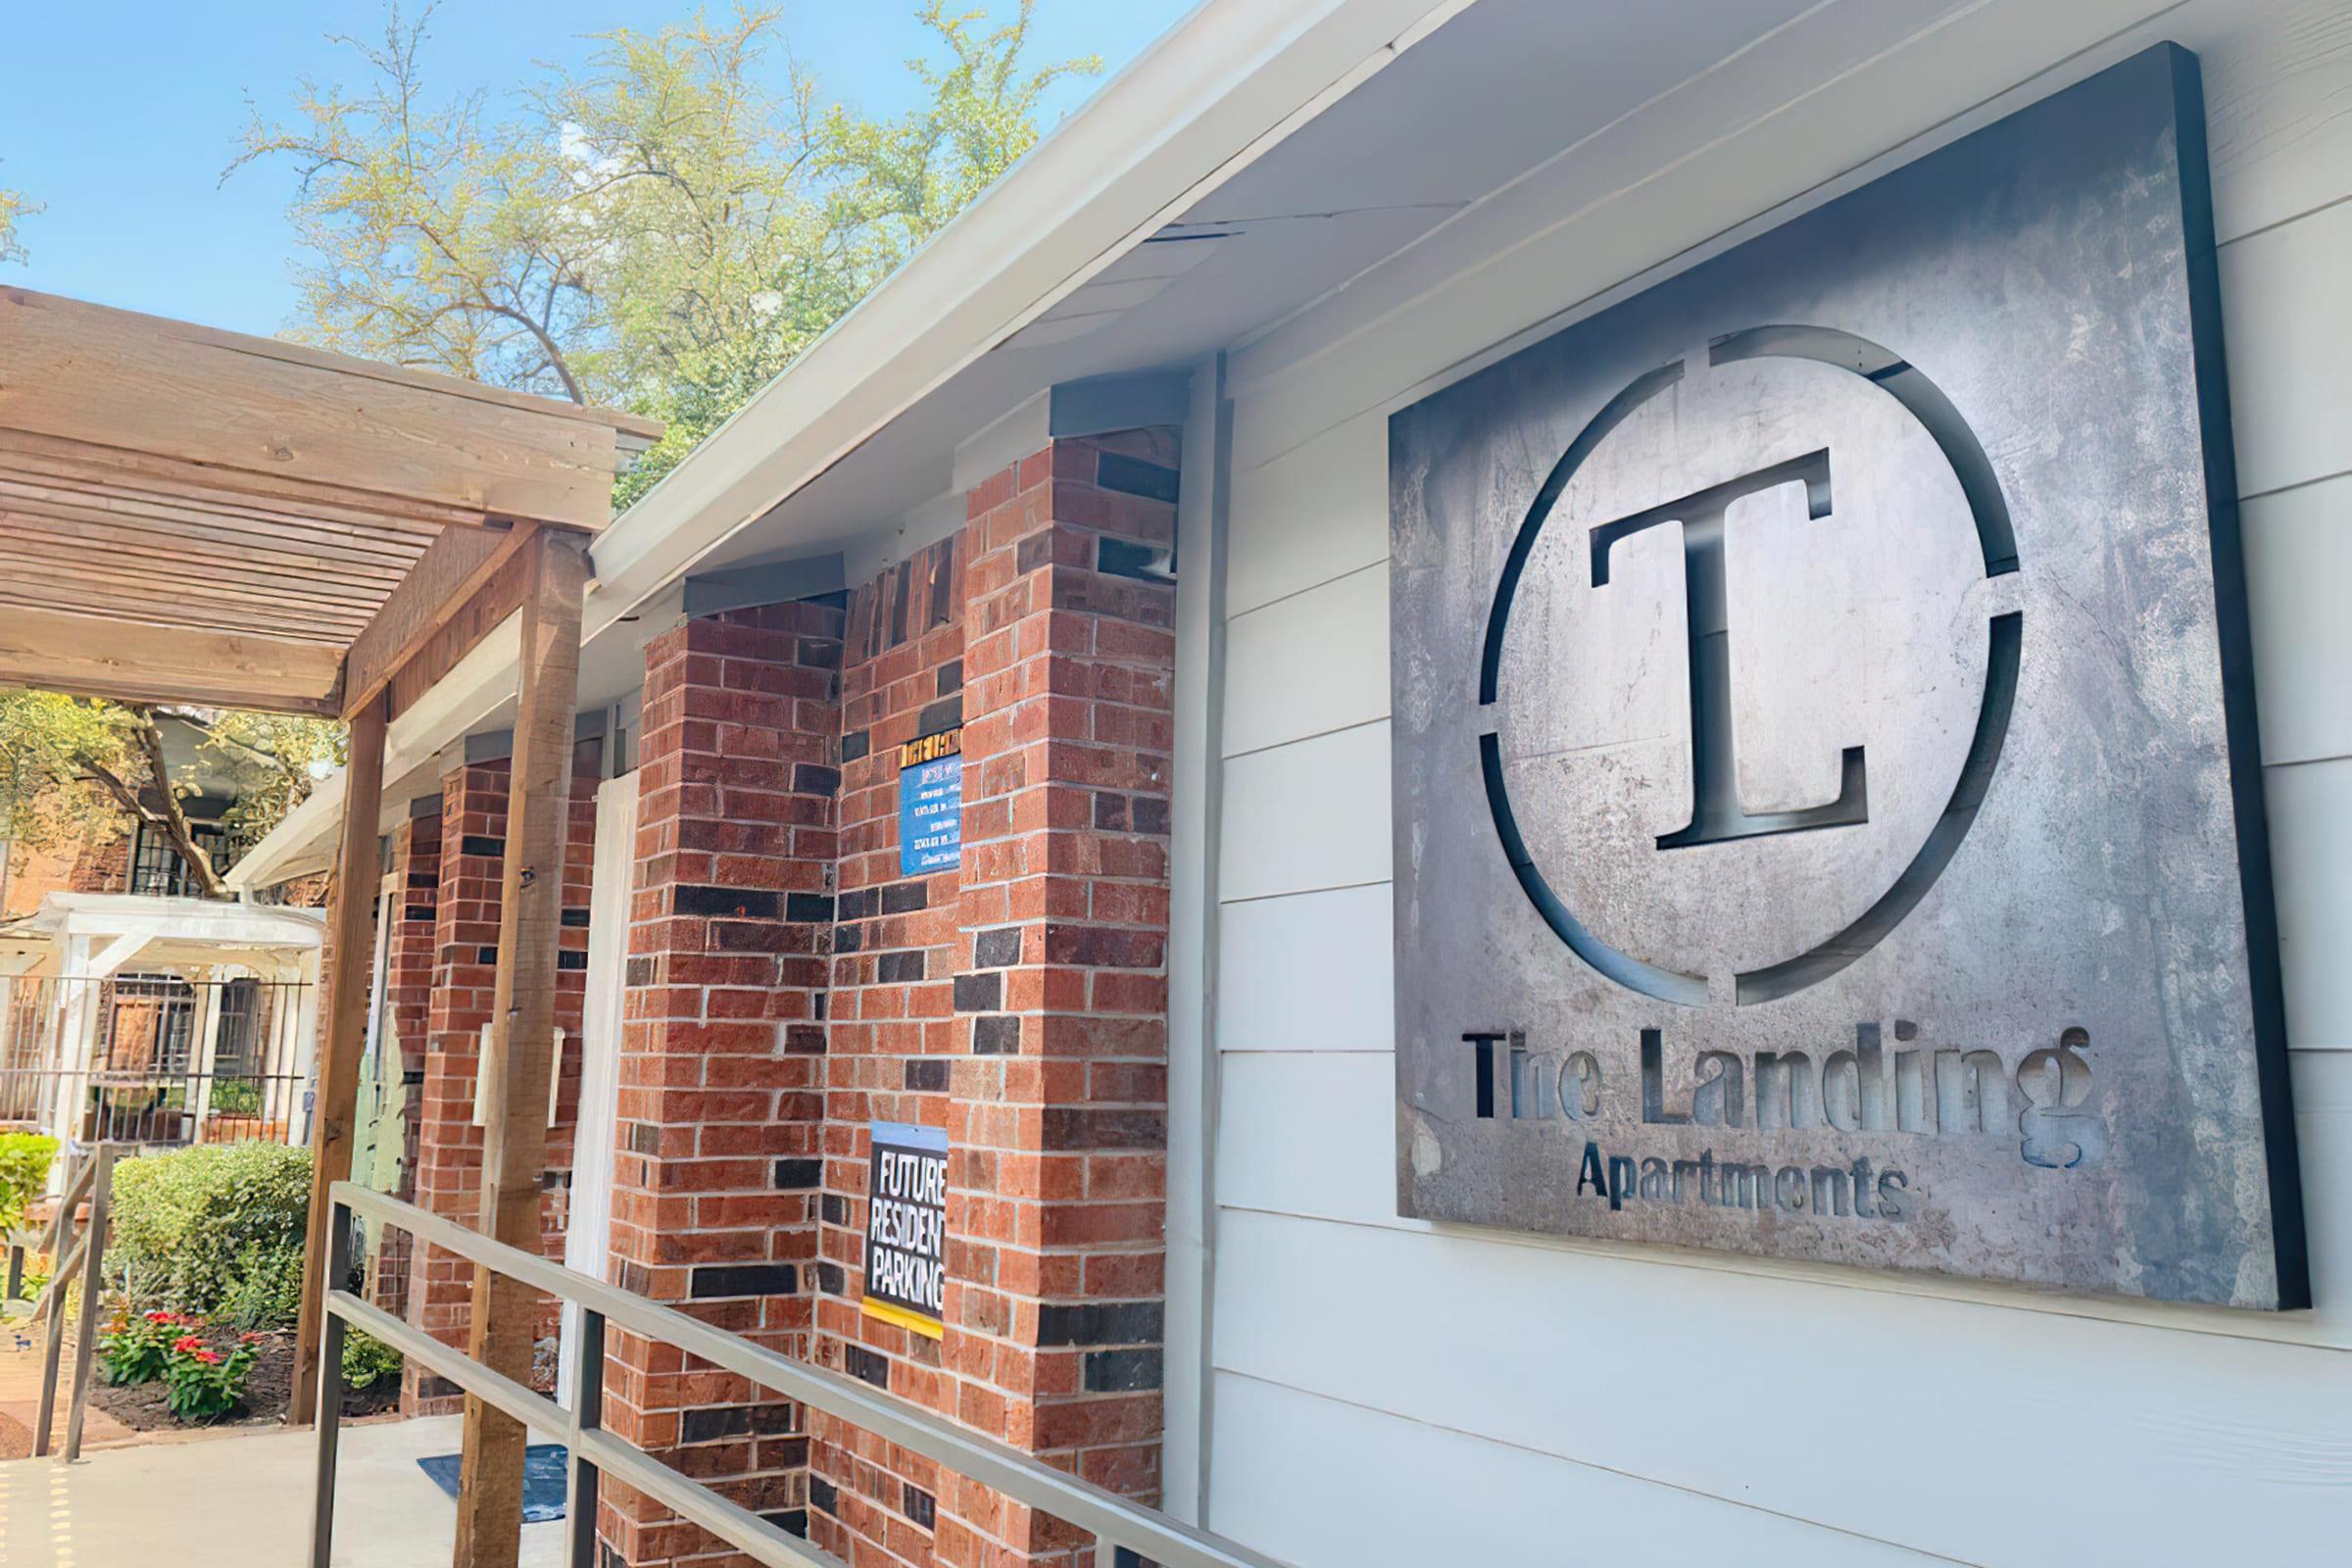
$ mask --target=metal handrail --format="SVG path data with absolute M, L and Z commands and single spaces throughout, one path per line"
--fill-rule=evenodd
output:
M 670 1347 L 884 1439 L 1096 1537 L 1100 1568 L 1111 1568 L 1118 1547 L 1167 1568 L 1286 1568 L 1278 1560 L 1177 1521 L 837 1373 L 803 1362 L 377 1192 L 340 1181 L 331 1187 L 330 1282 L 349 1278 L 350 1215 L 367 1216 L 582 1309 L 572 1410 L 502 1375 L 340 1288 L 327 1291 L 320 1357 L 313 1568 L 326 1568 L 330 1553 L 343 1324 L 356 1326 L 531 1429 L 564 1438 L 570 1451 L 571 1496 L 566 1518 L 568 1563 L 589 1568 L 596 1562 L 596 1501 L 600 1476 L 611 1475 L 770 1568 L 841 1568 L 840 1560 L 612 1436 L 602 1426 L 604 1341 L 608 1324 Z

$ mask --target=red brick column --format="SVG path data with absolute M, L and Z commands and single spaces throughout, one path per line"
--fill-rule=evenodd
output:
M 443 778 L 440 865 L 437 879 L 431 989 L 425 1028 L 415 1200 L 420 1207 L 471 1226 L 478 1215 L 482 1130 L 471 1124 L 480 1036 L 492 1009 L 509 778 L 507 764 L 500 762 L 463 765 Z M 411 1324 L 455 1347 L 466 1344 L 473 1269 L 456 1255 L 419 1246 L 413 1256 L 408 1315 Z M 412 1365 L 404 1370 L 403 1414 L 448 1413 L 463 1403 L 445 1382 Z
M 1174 540 L 1176 454 L 1172 436 L 1138 433 L 1056 443 L 975 490 L 967 621 L 962 924 L 970 946 L 955 1004 L 971 1017 L 971 1056 L 957 1065 L 948 1227 L 961 1256 L 951 1254 L 949 1359 L 962 1377 L 960 1415 L 1099 1484 L 1151 1501 L 1158 1497 L 1165 1176 L 1167 838 L 1172 766 L 1173 586 L 1159 565 Z M 1060 1561 L 1078 1544 L 1071 1533 L 958 1477 L 939 1499 L 938 1561 L 959 1565 Z
M 843 674 L 838 921 L 834 938 L 815 1359 L 945 1415 L 956 1413 L 955 1384 L 942 1370 L 942 1344 L 860 1314 L 868 1123 L 872 1118 L 948 1127 L 952 1066 L 967 1046 L 953 1010 L 953 978 L 961 964 L 960 878 L 956 868 L 908 878 L 900 858 L 897 749 L 903 742 L 952 729 L 962 721 L 963 541 L 960 534 L 930 547 L 856 590 L 851 603 Z M 819 1412 L 811 1412 L 811 1540 L 852 1564 L 926 1561 L 936 1483 L 929 1465 Z
M 620 1070 L 612 1239 L 615 1283 L 797 1356 L 807 1354 L 810 1316 L 804 1272 L 813 1257 L 827 947 L 831 928 L 841 610 L 807 602 L 686 621 L 650 644 L 643 705 L 638 833 Z M 797 1526 L 805 1504 L 807 1443 L 796 1407 L 628 1336 L 617 1336 L 608 1361 L 607 1422 L 615 1433 L 756 1510 Z M 609 1490 L 600 1528 L 613 1557 L 630 1565 L 675 1562 L 725 1548 L 617 1486 Z
M 975 489 L 962 534 L 858 590 L 845 670 L 840 926 L 836 934 L 816 1359 L 1140 1498 L 1157 1495 L 1163 1278 L 1166 926 L 1173 590 L 1158 566 L 1173 539 L 1176 448 L 1164 432 L 1058 442 Z M 810 1537 L 854 1564 L 1036 1564 L 1092 1549 L 1073 1534 L 825 1417 L 811 1417 Z M 858 1311 L 868 1119 L 942 1124 L 951 1137 L 946 1339 L 935 1343 Z M 896 744 L 962 721 L 964 848 L 958 871 L 906 879 L 898 862 Z
M 471 1227 L 478 1223 L 483 1131 L 472 1120 L 481 1033 L 493 1005 L 509 780 L 507 761 L 465 764 L 444 778 L 429 1003 L 426 1011 L 414 1198 L 418 1205 Z M 559 1256 L 567 1205 L 571 1135 L 576 1123 L 588 897 L 594 838 L 594 767 L 575 785 L 567 826 L 564 917 L 556 1023 L 567 1034 L 559 1067 L 558 1117 L 548 1135 L 542 1250 Z M 455 1347 L 466 1345 L 473 1281 L 473 1265 L 434 1248 L 416 1248 L 412 1258 L 408 1321 Z M 441 1381 L 411 1367 L 404 1372 L 403 1414 L 445 1413 L 462 1407 L 462 1399 Z M 541 1338 L 554 1334 L 559 1308 L 551 1301 L 544 1309 Z
M 430 815 L 413 816 L 393 833 L 390 870 L 397 883 L 390 910 L 392 926 L 386 941 L 384 1020 L 398 1049 L 397 1060 L 387 1054 L 387 1070 L 413 1070 L 416 1076 L 407 1086 L 401 1185 L 395 1196 L 409 1201 L 415 1197 L 438 910 L 441 820 L 437 809 Z M 387 1226 L 381 1232 L 371 1284 L 373 1301 L 396 1315 L 406 1316 L 413 1248 L 408 1234 Z

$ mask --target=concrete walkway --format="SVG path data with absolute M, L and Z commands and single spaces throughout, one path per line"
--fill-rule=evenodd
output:
M 316 1442 L 309 1432 L 270 1431 L 92 1453 L 72 1467 L 48 1459 L 0 1462 L 0 1560 L 10 1568 L 307 1568 Z M 453 1416 L 345 1427 L 340 1447 L 335 1568 L 428 1568 L 451 1559 L 456 1505 L 416 1465 L 419 1457 L 458 1450 L 462 1420 Z M 528 1568 L 556 1568 L 563 1558 L 563 1523 L 525 1526 L 521 1561 Z

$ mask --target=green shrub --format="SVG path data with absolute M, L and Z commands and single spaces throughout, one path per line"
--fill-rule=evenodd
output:
M 386 1377 L 397 1377 L 403 1369 L 404 1359 L 402 1352 L 354 1328 L 346 1327 L 341 1358 L 342 1378 L 345 1386 L 353 1390 L 366 1390 Z
M 0 1133 L 0 1235 L 23 1224 L 28 1206 L 43 1194 L 58 1146 L 56 1139 L 33 1133 Z
M 210 1108 L 217 1113 L 240 1115 L 258 1114 L 262 1107 L 261 1085 L 250 1080 L 223 1078 L 215 1082 L 210 1095 Z
M 281 1327 L 293 1321 L 299 1301 L 311 1169 L 309 1150 L 259 1142 L 195 1148 L 123 1161 L 116 1167 L 113 1191 L 114 1245 L 106 1256 L 107 1273 L 134 1310 L 152 1306 L 212 1315 L 242 1328 Z

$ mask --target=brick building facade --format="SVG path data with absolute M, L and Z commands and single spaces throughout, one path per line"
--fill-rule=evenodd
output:
M 614 1282 L 1033 1450 L 1101 1484 L 1151 1499 L 1158 1488 L 1172 588 L 1162 565 L 1173 543 L 1176 453 L 1172 431 L 1054 442 L 972 489 L 963 528 L 841 596 L 683 620 L 648 645 L 619 1078 L 612 1248 Z M 1061 1529 L 858 1431 L 618 1335 L 608 1359 L 607 1421 L 620 1435 L 860 1567 L 1059 1561 L 1083 1544 Z M 944 1128 L 950 1140 L 945 1334 L 936 1340 L 860 1311 L 868 1122 L 879 1119 Z M 468 1102 L 474 984 L 458 921 L 494 919 L 494 869 L 450 853 L 442 876 L 444 999 L 436 992 L 437 1081 L 427 1081 L 428 1129 Z M 899 847 L 899 746 L 962 728 L 962 850 L 957 867 L 907 875 Z M 716 1544 L 616 1486 L 602 1512 L 608 1561 L 637 1565 L 724 1557 Z M 495 835 L 497 779 L 454 775 L 444 820 Z M 467 1141 L 456 1137 L 429 1201 L 464 1180 Z M 428 1275 L 422 1300 L 437 1333 L 451 1309 Z

